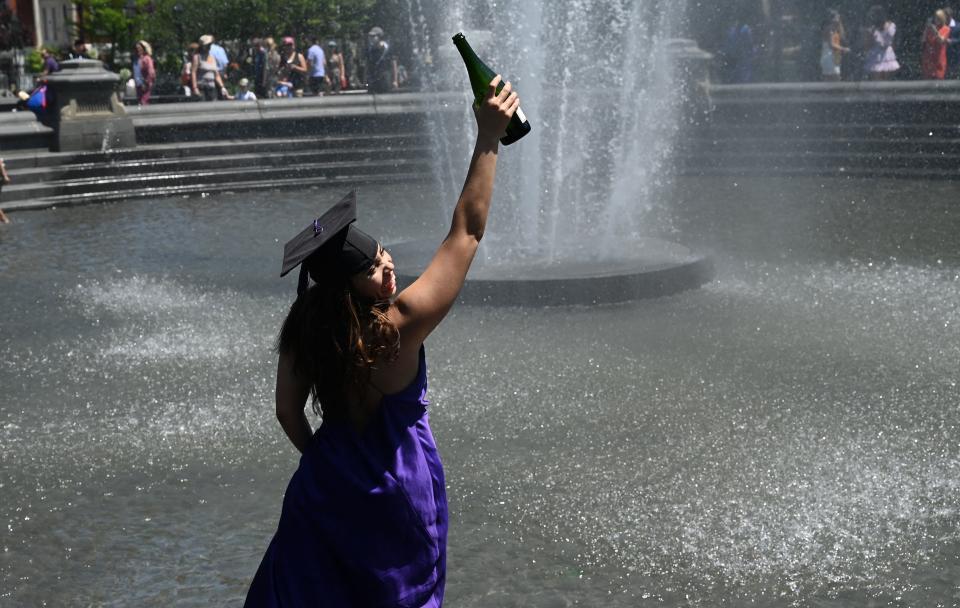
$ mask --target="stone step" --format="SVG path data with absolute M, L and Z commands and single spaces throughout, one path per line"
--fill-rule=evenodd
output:
M 232 155 L 280 148 L 329 149 L 349 149 L 367 147 L 378 147 L 386 149 L 394 149 L 424 143 L 423 134 L 406 132 L 402 133 L 341 136 L 324 136 L 195 142 L 186 142 L 170 144 L 157 144 L 129 149 L 79 153 L 27 152 L 8 152 L 5 158 L 8 170 L 34 167 L 114 163 L 161 158 Z
M 726 176 L 773 177 L 814 176 L 859 178 L 875 178 L 879 176 L 894 179 L 927 180 L 953 180 L 957 177 L 955 168 L 948 170 L 920 168 L 887 168 L 880 171 L 876 168 L 864 167 L 789 167 L 785 166 L 771 167 L 743 164 L 729 164 L 714 166 L 703 166 L 696 164 L 685 165 L 681 163 L 678 168 L 681 175 L 709 176 Z
M 13 183 L 5 187 L 3 193 L 3 208 L 18 208 L 33 201 L 55 197 L 91 197 L 95 201 L 100 194 L 111 192 L 164 191 L 174 188 L 196 186 L 196 190 L 203 191 L 208 187 L 229 188 L 232 183 L 245 183 L 255 180 L 262 181 L 266 185 L 303 181 L 327 181 L 331 179 L 352 179 L 356 181 L 366 181 L 377 176 L 394 174 L 401 172 L 422 178 L 431 175 L 430 162 L 426 159 L 394 158 L 379 162 L 361 161 L 309 163 L 299 163 L 278 167 L 242 167 L 232 166 L 198 169 L 194 167 L 188 171 L 107 177 L 95 177 L 72 180 L 21 184 Z
M 760 168 L 794 167 L 799 168 L 840 168 L 849 169 L 862 167 L 874 170 L 903 169 L 955 170 L 960 164 L 960 154 L 930 154 L 874 152 L 868 153 L 859 153 L 846 151 L 809 153 L 805 152 L 751 150 L 747 152 L 726 152 L 715 154 L 704 153 L 680 154 L 679 161 L 694 166 L 701 164 L 706 167 L 739 166 L 754 166 Z
M 339 185 L 348 186 L 360 183 L 371 184 L 417 183 L 425 181 L 430 178 L 424 174 L 403 172 L 362 175 L 318 175 L 307 177 L 283 178 L 268 181 L 256 180 L 249 180 L 218 183 L 188 183 L 156 185 L 147 188 L 92 191 L 75 194 L 61 194 L 3 204 L 5 210 L 23 210 L 119 201 L 145 197 L 156 198 L 218 192 L 240 192 L 262 190 L 302 189 L 306 188 Z
M 685 140 L 678 145 L 677 149 L 686 153 L 708 152 L 713 153 L 736 152 L 740 150 L 768 150 L 774 153 L 785 151 L 797 153 L 822 153 L 837 152 L 890 154 L 905 153 L 922 154 L 934 156 L 946 154 L 960 154 L 960 139 L 922 138 L 895 140 L 887 140 L 872 138 L 858 138 L 844 139 L 830 138 L 774 139 L 758 138 L 720 139 L 699 137 Z
M 76 163 L 50 167 L 34 167 L 9 171 L 15 184 L 31 184 L 111 178 L 135 179 L 160 173 L 180 173 L 195 170 L 202 166 L 206 171 L 221 168 L 282 168 L 289 165 L 320 164 L 349 161 L 360 162 L 380 162 L 389 163 L 390 159 L 401 156 L 408 158 L 428 158 L 430 153 L 430 147 L 422 145 L 409 145 L 401 147 L 313 149 L 308 147 L 305 151 L 271 148 L 225 156 L 218 155 L 203 157 L 171 156 L 118 161 L 111 163 Z
M 692 136 L 705 139 L 735 139 L 747 138 L 789 140 L 822 139 L 879 139 L 885 141 L 904 139 L 944 139 L 949 140 L 960 139 L 960 124 L 885 124 L 865 123 L 861 124 L 845 123 L 805 123 L 801 121 L 788 124 L 777 124 L 733 125 L 715 121 L 698 129 Z
M 951 100 L 916 100 L 909 103 L 902 103 L 893 98 L 885 98 L 873 103 L 852 103 L 847 100 L 836 100 L 826 103 L 818 103 L 810 99 L 781 103 L 767 104 L 752 98 L 744 98 L 736 102 L 717 103 L 713 106 L 712 117 L 716 122 L 741 125 L 747 127 L 758 124 L 788 124 L 821 122 L 838 124 L 855 123 L 883 124 L 894 121 L 905 125 L 929 123 L 944 124 L 957 124 L 960 120 L 960 109 L 955 98 Z

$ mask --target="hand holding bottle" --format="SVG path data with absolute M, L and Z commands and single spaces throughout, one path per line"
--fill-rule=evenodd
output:
M 520 101 L 510 82 L 505 83 L 499 91 L 497 89 L 502 80 L 500 75 L 496 75 L 488 85 L 486 93 L 475 109 L 475 113 L 478 126 L 478 137 L 488 137 L 494 139 L 499 139 L 505 131 L 508 124 L 519 106 Z
M 501 78 L 488 66 L 482 62 L 467 42 L 463 34 L 459 33 L 453 37 L 453 41 L 464 61 L 469 76 L 470 84 L 475 100 L 475 107 L 479 108 L 491 96 L 489 87 L 503 86 L 509 93 L 509 83 L 505 86 L 500 84 Z M 523 137 L 531 131 L 531 127 L 518 104 L 511 112 L 512 117 L 508 122 L 504 131 L 500 133 L 500 142 L 504 145 L 509 145 Z

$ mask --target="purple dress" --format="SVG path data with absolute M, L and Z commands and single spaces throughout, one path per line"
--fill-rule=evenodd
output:
M 363 606 L 440 607 L 444 593 L 448 518 L 443 469 L 428 421 L 427 381 L 424 348 L 420 348 L 417 378 L 401 392 L 384 396 L 378 413 L 361 436 L 346 422 L 324 421 L 304 453 L 286 491 L 278 528 L 249 589 L 245 607 L 314 606 Z

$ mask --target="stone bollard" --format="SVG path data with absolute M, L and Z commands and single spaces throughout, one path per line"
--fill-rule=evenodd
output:
M 55 130 L 52 151 L 101 151 L 118 148 L 131 148 L 136 146 L 134 126 L 115 91 L 118 75 L 105 69 L 99 60 L 80 59 L 61 62 L 61 71 L 47 76 L 49 99 L 53 104 L 48 109 Z

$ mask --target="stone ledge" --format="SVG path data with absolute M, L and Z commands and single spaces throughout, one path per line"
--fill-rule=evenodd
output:
M 711 84 L 706 88 L 710 95 L 717 98 L 747 96 L 755 100 L 770 98 L 784 98 L 801 94 L 812 94 L 820 97 L 873 96 L 884 96 L 891 99 L 908 95 L 920 95 L 950 98 L 960 95 L 960 80 L 922 80 L 921 81 L 855 82 L 806 82 L 784 83 L 762 83 L 733 85 Z
M 250 102 L 230 101 L 198 102 L 186 102 L 128 108 L 128 113 L 134 121 L 135 126 L 156 126 L 168 124 L 200 123 L 204 122 L 215 123 L 257 120 L 281 120 L 293 117 L 311 118 L 362 116 L 378 116 L 452 110 L 469 103 L 469 96 L 457 93 L 394 93 L 379 95 L 333 95 L 321 97 L 258 100 Z
M 115 189 L 79 194 L 57 195 L 0 205 L 5 211 L 22 211 L 37 210 L 61 206 L 73 206 L 93 203 L 116 202 L 144 197 L 154 198 L 189 195 L 213 192 L 244 192 L 290 188 L 299 189 L 340 184 L 344 185 L 411 182 L 416 183 L 426 181 L 430 178 L 422 174 L 402 173 L 357 176 L 353 175 L 306 177 L 300 176 L 293 178 L 264 181 L 237 181 L 218 183 L 197 183 L 144 187 L 132 189 Z

